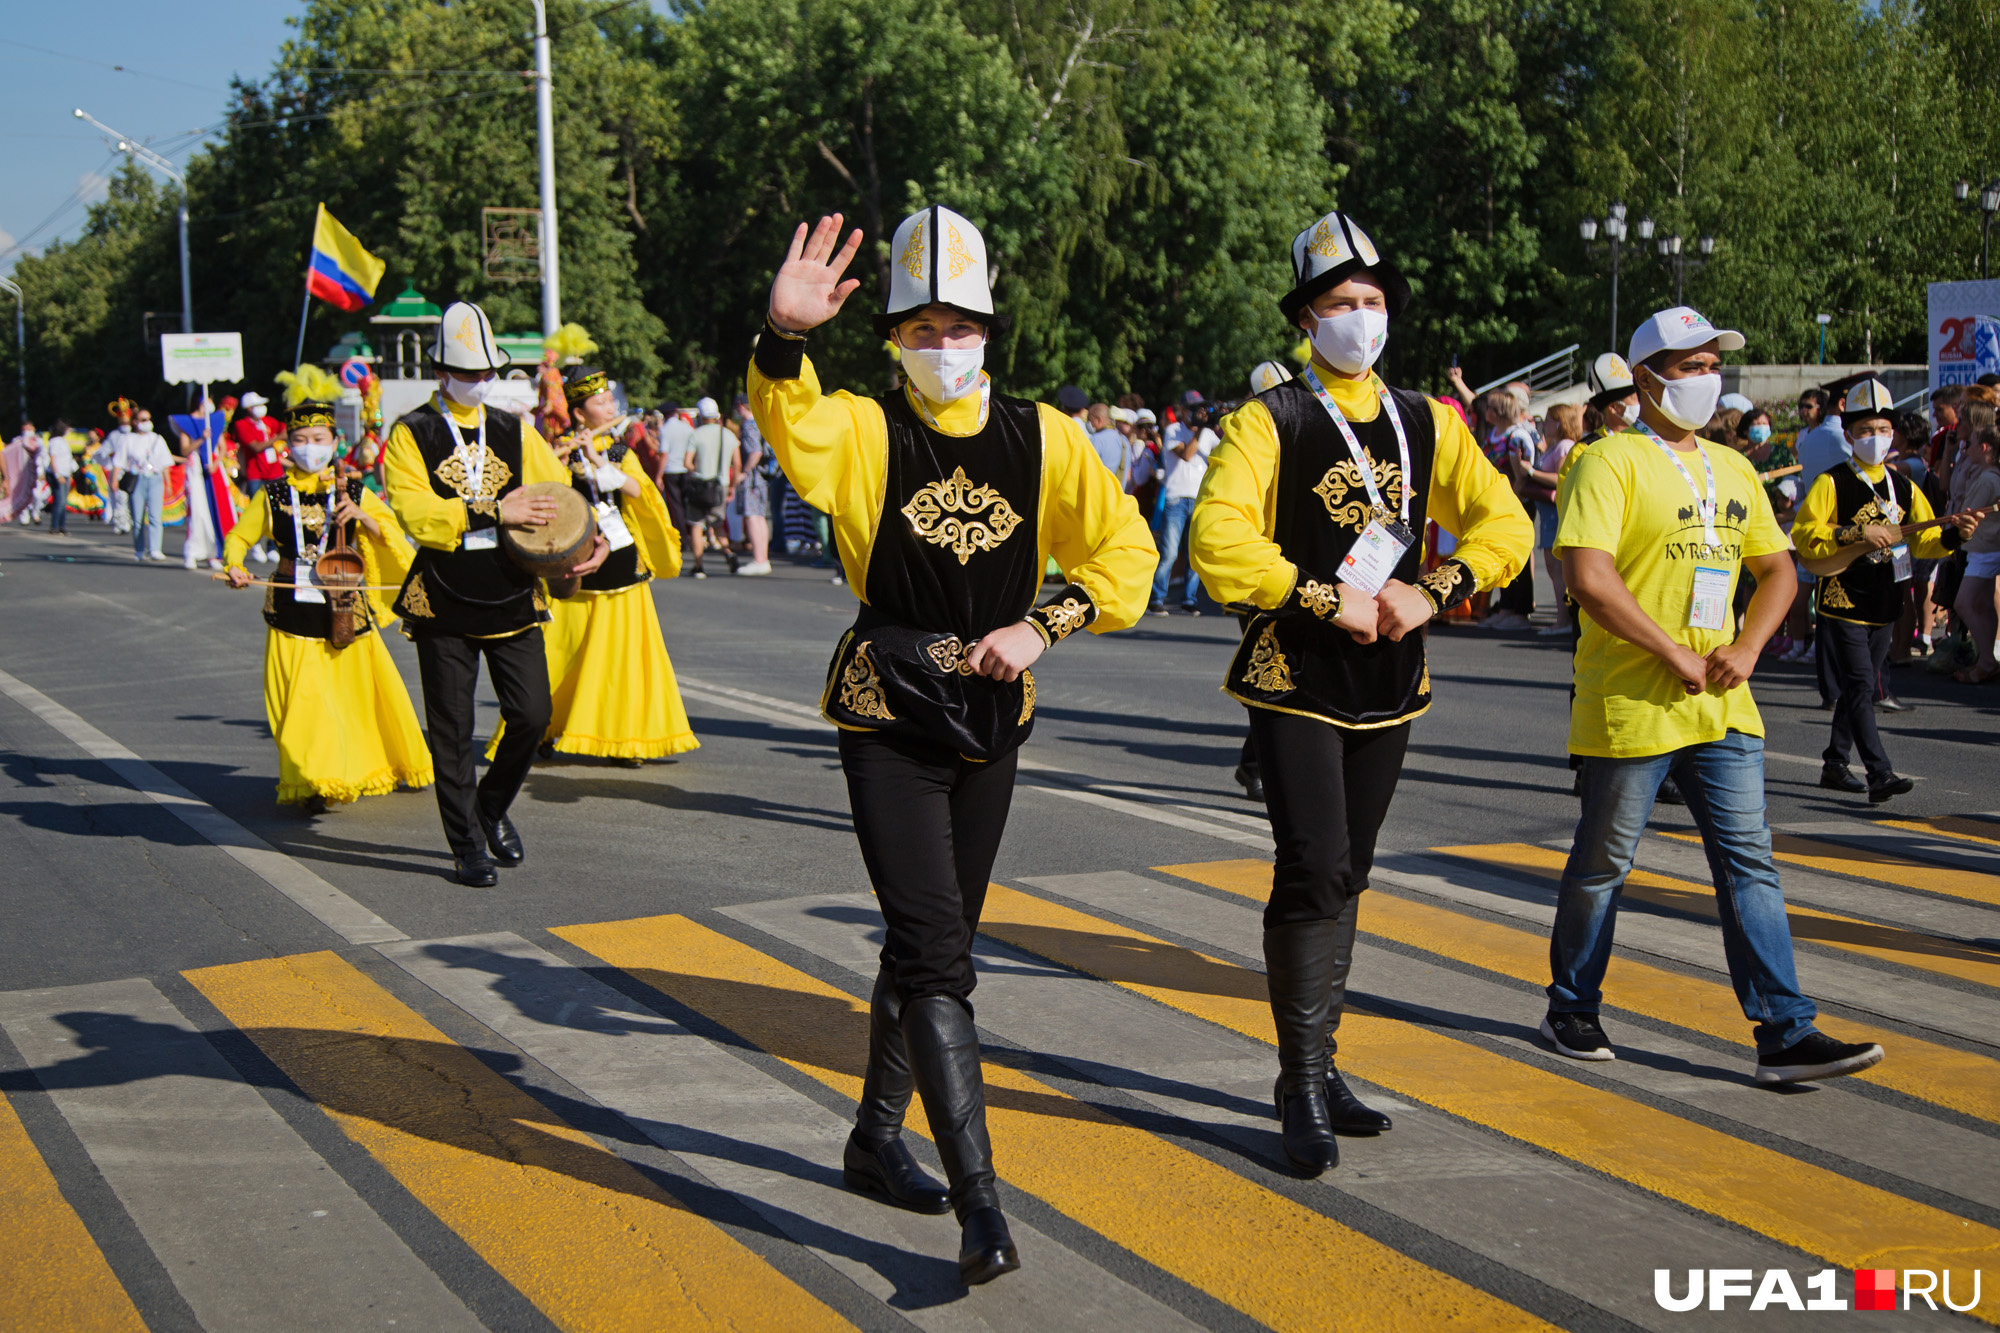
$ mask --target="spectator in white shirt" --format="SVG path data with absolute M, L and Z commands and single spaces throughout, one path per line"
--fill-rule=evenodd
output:
M 113 401 L 111 407 L 117 424 L 105 437 L 97 456 L 106 476 L 111 491 L 105 499 L 114 531 L 121 534 L 129 533 L 131 525 L 129 496 L 122 490 L 123 460 L 126 443 L 135 433 L 130 426 L 137 406 L 128 399 L 120 398 Z
M 130 493 L 135 561 L 160 561 L 165 559 L 162 550 L 162 514 L 167 473 L 173 465 L 173 456 L 164 439 L 154 431 L 150 412 L 142 407 L 135 413 L 133 434 L 127 441 L 119 461 L 124 472 L 137 478 Z
M 1207 425 L 1207 412 L 1196 394 L 1188 409 L 1188 425 L 1177 424 L 1179 443 L 1175 444 L 1175 427 L 1170 427 L 1162 465 L 1164 470 L 1162 520 L 1159 545 L 1160 561 L 1155 572 L 1148 613 L 1165 616 L 1172 573 L 1181 551 L 1183 536 L 1208 465 L 1208 457 L 1220 439 Z M 1190 567 L 1184 583 L 1182 605 L 1187 614 L 1198 615 L 1199 581 Z
M 51 535 L 67 535 L 67 505 L 70 488 L 76 469 L 75 455 L 69 435 L 70 427 L 66 421 L 58 419 L 41 454 L 42 475 L 50 487 L 49 509 Z

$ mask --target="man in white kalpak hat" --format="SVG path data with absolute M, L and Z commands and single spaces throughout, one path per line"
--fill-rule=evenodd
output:
M 807 332 L 833 317 L 860 282 L 842 278 L 863 239 L 858 228 L 837 251 L 841 217 L 798 228 L 773 285 L 747 388 L 757 424 L 804 502 L 832 517 L 849 585 L 864 604 L 831 662 L 823 709 L 837 727 L 857 838 L 888 927 L 873 998 L 869 1055 L 856 1126 L 843 1155 L 848 1185 L 917 1212 L 955 1211 L 963 1229 L 959 1268 L 968 1285 L 988 1281 L 1020 1264 L 997 1199 L 970 996 L 975 983 L 969 950 L 1012 796 L 1018 746 L 1028 737 L 1036 701 L 1031 664 L 1076 629 L 1108 632 L 1136 623 L 1157 557 L 1143 519 L 1075 422 L 1054 407 L 996 395 L 982 365 L 989 336 L 1005 326 L 993 305 L 983 236 L 967 218 L 935 205 L 906 218 L 893 235 L 890 291 L 874 329 L 899 349 L 905 386 L 875 398 L 823 392 L 805 353 Z M 920 1095 L 950 1184 L 943 1190 L 917 1165 L 899 1135 L 913 1086 Z M 1068 583 L 1039 607 L 1035 596 L 1051 555 Z
M 541 624 L 549 619 L 541 584 L 510 559 L 498 543 L 500 526 L 526 528 L 546 525 L 557 513 L 555 500 L 526 493 L 522 487 L 547 481 L 569 487 L 570 473 L 531 424 L 507 411 L 488 411 L 485 401 L 509 361 L 496 345 L 489 320 L 478 306 L 460 301 L 445 309 L 430 359 L 441 380 L 440 392 L 393 425 L 386 449 L 386 499 L 419 551 L 393 607 L 416 645 L 439 808 L 457 879 L 471 887 L 497 884 L 495 865 L 519 865 L 524 847 L 508 815 L 551 718 L 551 698 Z M 484 778 L 475 782 L 474 698 L 482 654 L 498 697 L 504 732 Z M 587 574 L 602 564 L 610 549 L 601 533 L 591 554 L 573 573 Z
M 1309 336 L 1313 356 L 1299 377 L 1260 392 L 1227 418 L 1193 517 L 1190 559 L 1212 596 L 1255 607 L 1223 689 L 1250 707 L 1252 737 L 1277 848 L 1263 941 L 1281 1070 L 1275 1094 L 1286 1154 L 1302 1172 L 1314 1176 L 1338 1163 L 1337 1133 L 1373 1134 L 1390 1129 L 1389 1118 L 1359 1102 L 1334 1068 L 1332 1032 L 1342 1013 L 1361 893 L 1367 886 L 1375 843 L 1403 764 L 1411 722 L 1432 703 L 1422 626 L 1482 588 L 1505 585 L 1528 561 L 1533 531 L 1508 481 L 1486 460 L 1457 413 L 1417 392 L 1387 387 L 1373 369 L 1410 294 L 1406 281 L 1353 220 L 1335 211 L 1298 234 L 1291 247 L 1296 286 L 1278 303 L 1286 321 Z M 1423 573 L 1423 534 L 1428 520 L 1458 537 L 1451 558 Z

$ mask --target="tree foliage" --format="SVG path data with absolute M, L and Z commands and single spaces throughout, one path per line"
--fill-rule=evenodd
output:
M 937 199 L 982 226 L 1013 327 L 988 358 L 1008 390 L 1041 395 L 1072 381 L 1096 395 L 1236 392 L 1249 365 L 1296 342 L 1277 314 L 1291 235 L 1335 203 L 1355 214 L 1410 277 L 1418 298 L 1391 338 L 1392 374 L 1434 385 L 1451 357 L 1496 375 L 1570 340 L 1601 351 L 1609 322 L 1609 275 L 1576 226 L 1618 199 L 1668 233 L 1719 238 L 1711 263 L 1684 273 L 1687 299 L 1750 334 L 1753 359 L 1809 358 L 1824 310 L 1833 358 L 1921 359 L 1926 282 L 1977 276 L 1979 220 L 1951 202 L 1954 178 L 1985 182 L 2000 166 L 2000 87 L 1986 73 L 2000 0 L 1357 0 L 1331 7 L 1239 0 L 694 0 L 674 16 L 593 0 L 551 0 L 563 313 L 593 331 L 608 367 L 642 397 L 728 392 L 741 378 L 771 273 L 798 221 L 839 210 L 867 234 L 854 310 L 814 343 L 828 380 L 870 390 L 887 381 L 890 360 L 863 318 L 886 287 L 889 233 L 908 210 Z M 197 328 L 243 330 L 255 384 L 291 362 L 314 206 L 321 201 L 388 263 L 382 298 L 411 282 L 435 300 L 479 299 L 504 329 L 539 325 L 539 285 L 489 280 L 481 259 L 481 209 L 538 203 L 528 10 L 519 0 L 310 0 L 267 76 L 236 86 L 222 128 L 188 166 Z M 94 420 L 120 391 L 167 401 L 143 315 L 179 308 L 174 191 L 126 168 L 79 236 L 17 265 L 28 314 L 33 410 Z M 1647 248 L 1627 248 L 1620 278 L 1620 333 L 1673 296 L 1673 276 Z M 366 321 L 316 304 L 307 330 L 310 355 Z

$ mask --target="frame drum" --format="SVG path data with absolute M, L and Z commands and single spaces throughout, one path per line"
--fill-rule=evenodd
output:
M 522 488 L 528 493 L 553 499 L 559 508 L 556 517 L 545 526 L 524 528 L 504 526 L 500 529 L 500 543 L 517 566 L 546 582 L 551 595 L 560 599 L 574 595 L 580 585 L 580 578 L 568 576 L 568 571 L 589 555 L 597 535 L 595 517 L 582 495 L 566 482 L 544 482 Z

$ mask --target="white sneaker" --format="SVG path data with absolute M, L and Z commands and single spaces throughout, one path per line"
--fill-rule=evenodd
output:
M 736 571 L 738 576 L 766 576 L 772 574 L 772 568 L 768 560 L 742 564 Z

